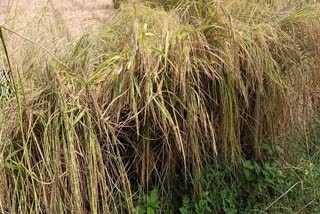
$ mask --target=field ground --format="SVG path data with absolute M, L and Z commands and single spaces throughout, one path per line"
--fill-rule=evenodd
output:
M 0 24 L 14 19 L 16 23 L 22 22 L 23 23 L 32 19 L 37 14 L 39 19 L 39 14 L 44 14 L 45 16 L 49 16 L 52 22 L 52 26 L 59 26 L 63 25 L 65 34 L 65 36 L 70 37 L 76 36 L 91 29 L 100 21 L 107 18 L 112 12 L 112 0 L 92 0 L 88 1 L 82 0 L 0 0 Z

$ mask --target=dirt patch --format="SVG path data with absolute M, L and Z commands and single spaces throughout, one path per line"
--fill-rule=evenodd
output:
M 50 24 L 52 28 L 54 26 L 59 28 L 63 31 L 65 36 L 70 38 L 78 35 L 85 31 L 89 31 L 111 15 L 113 10 L 112 4 L 112 0 L 89 0 L 91 1 L 83 0 L 0 0 L 0 24 L 7 23 L 11 24 L 15 21 L 15 30 L 23 25 L 20 23 L 26 23 L 31 20 L 36 16 L 40 20 L 45 17 L 50 19 Z M 19 21 L 20 26 L 16 27 Z M 25 27 L 27 27 L 27 23 Z

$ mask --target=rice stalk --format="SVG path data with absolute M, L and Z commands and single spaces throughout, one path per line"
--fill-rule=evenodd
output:
M 315 5 L 293 3 L 283 0 L 279 5 L 272 1 L 264 2 L 250 1 L 192 1 L 141 3 L 123 5 L 114 18 L 95 34 L 85 35 L 74 45 L 60 52 L 60 56 L 35 51 L 36 56 L 45 56 L 45 62 L 26 57 L 23 65 L 13 56 L 14 78 L 21 76 L 15 83 L 15 97 L 19 102 L 10 99 L 1 110 L 1 133 L 0 151 L 3 176 L 8 181 L 0 185 L 8 195 L 0 197 L 1 201 L 6 200 L 12 213 L 47 212 L 134 213 L 134 196 L 139 190 L 147 191 L 150 186 L 165 183 L 177 172 L 182 173 L 186 184 L 191 177 L 195 178 L 194 191 L 200 193 L 202 188 L 197 181 L 201 178 L 204 166 L 213 160 L 225 160 L 232 164 L 239 163 L 243 158 L 262 159 L 266 158 L 261 151 L 262 143 L 273 143 L 276 138 L 286 133 L 294 121 L 289 121 L 293 114 L 298 114 L 299 108 L 308 108 L 312 87 L 307 87 L 304 83 L 311 83 L 316 91 L 319 86 L 318 64 L 319 52 L 317 44 L 319 40 L 319 7 Z M 304 102 L 295 105 L 291 103 L 295 100 Z M 7 58 L 13 57 L 8 51 Z

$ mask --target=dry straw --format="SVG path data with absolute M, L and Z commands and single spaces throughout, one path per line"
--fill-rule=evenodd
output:
M 318 90 L 319 52 L 317 45 L 320 41 L 319 32 L 320 26 L 318 4 L 294 4 L 284 0 L 280 3 L 251 1 L 202 1 L 163 2 L 123 5 L 113 19 L 96 34 L 83 36 L 73 48 L 67 47 L 65 56 L 43 62 L 41 58 L 34 59 L 31 54 L 26 64 L 14 67 L 15 74 L 23 73 L 22 77 L 17 75 L 14 91 L 16 99 L 9 100 L 1 111 L 1 137 L 0 152 L 4 165 L 0 177 L 8 179 L 3 188 L 8 194 L 7 203 L 0 206 L 9 206 L 13 213 L 45 212 L 60 213 L 64 211 L 78 213 L 86 211 L 92 213 L 133 212 L 133 195 L 140 187 L 145 188 L 153 184 L 163 184 L 174 172 L 181 171 L 187 180 L 191 176 L 196 180 L 201 177 L 203 167 L 212 160 L 226 160 L 231 164 L 238 163 L 243 157 L 263 159 L 260 147 L 263 142 L 274 143 L 275 137 L 285 133 L 295 108 L 291 103 L 293 99 L 301 100 L 301 96 L 307 96 L 311 89 L 302 85 L 309 80 Z

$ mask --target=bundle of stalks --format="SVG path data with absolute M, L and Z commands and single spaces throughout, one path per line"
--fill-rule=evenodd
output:
M 277 137 L 286 132 L 291 123 L 290 119 L 298 107 L 292 105 L 292 100 L 307 96 L 312 88 L 303 86 L 307 81 L 319 89 L 319 58 L 320 26 L 318 5 L 297 5 L 287 1 L 263 3 L 256 1 L 203 1 L 164 2 L 123 5 L 115 17 L 96 34 L 84 35 L 73 48 L 68 47 L 63 57 L 53 57 L 44 63 L 36 63 L 42 58 L 32 59 L 27 65 L 15 66 L 13 60 L 11 66 L 15 81 L 13 96 L 1 110 L 1 140 L 0 149 L 1 179 L 6 179 L 1 188 L 7 193 L 2 196 L 0 208 L 10 210 L 14 213 L 68 212 L 83 213 L 134 212 L 133 193 L 152 185 L 163 185 L 174 173 L 181 172 L 186 180 L 191 177 L 199 179 L 206 164 L 214 160 L 225 160 L 233 164 L 240 162 L 243 158 L 263 159 L 267 157 L 260 152 L 262 143 L 273 143 Z M 194 190 L 202 190 L 195 181 Z

